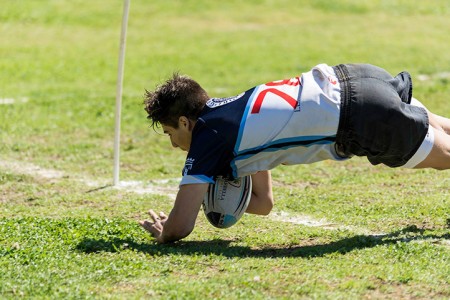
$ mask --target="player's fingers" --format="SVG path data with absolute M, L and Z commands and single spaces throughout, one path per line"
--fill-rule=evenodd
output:
M 167 219 L 167 215 L 163 212 L 160 212 L 159 215 L 161 219 Z
M 147 231 L 151 232 L 151 230 L 153 223 L 148 222 L 150 221 L 144 220 L 143 221 L 139 221 L 139 223 L 141 226 L 142 227 Z
M 148 213 L 149 213 L 149 214 L 152 218 L 154 221 L 159 221 L 160 219 L 160 218 L 151 208 Z
M 161 224 L 157 223 L 153 223 L 146 220 L 142 221 L 138 221 L 141 226 L 142 227 L 154 237 L 158 236 L 161 232 L 162 231 L 162 227 Z

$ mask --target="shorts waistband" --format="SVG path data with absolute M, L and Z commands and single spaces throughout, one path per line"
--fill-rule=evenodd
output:
M 335 149 L 338 155 L 344 158 L 350 157 L 353 155 L 345 150 L 344 144 L 346 137 L 347 132 L 346 131 L 348 121 L 348 117 L 350 109 L 349 102 L 350 104 L 350 96 L 351 98 L 349 79 L 350 81 L 350 75 L 348 70 L 346 66 L 342 64 L 333 67 L 340 84 L 341 90 L 340 118 L 336 138 L 336 144 Z

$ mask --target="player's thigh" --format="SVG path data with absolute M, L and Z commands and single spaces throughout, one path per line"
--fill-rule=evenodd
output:
M 450 169 L 450 135 L 440 130 L 434 129 L 434 143 L 431 151 L 427 157 L 420 163 L 415 168 L 432 168 L 442 170 L 446 169 Z
M 444 131 L 448 134 L 450 134 L 450 119 L 435 114 L 429 111 L 428 112 L 430 125 L 439 130 Z

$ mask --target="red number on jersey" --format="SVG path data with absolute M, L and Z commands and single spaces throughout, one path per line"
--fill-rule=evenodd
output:
M 296 86 L 300 85 L 300 78 L 298 77 L 294 77 L 296 78 L 282 80 L 278 81 L 275 81 L 264 84 L 267 86 L 276 86 L 285 85 Z
M 272 93 L 278 96 L 286 101 L 295 109 L 297 105 L 298 104 L 296 99 L 295 99 L 289 95 L 275 88 L 264 89 L 261 93 L 258 94 L 257 99 L 256 99 L 252 109 L 251 114 L 255 114 L 259 113 L 260 110 L 264 99 L 268 93 Z M 300 85 L 300 78 L 295 76 L 295 80 L 289 79 L 267 83 L 266 86 L 279 86 L 283 85 L 296 86 Z

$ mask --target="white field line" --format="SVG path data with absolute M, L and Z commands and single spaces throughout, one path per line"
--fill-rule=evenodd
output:
M 272 220 L 283 222 L 296 224 L 309 227 L 316 227 L 328 230 L 347 230 L 357 234 L 384 237 L 390 234 L 379 232 L 372 232 L 366 229 L 353 226 L 348 226 L 330 222 L 325 219 L 316 219 L 306 215 L 291 214 L 283 211 L 275 212 L 268 216 Z M 110 187 L 138 194 L 146 194 L 165 195 L 174 201 L 178 188 L 178 184 L 181 178 L 174 178 L 170 179 L 165 179 L 155 180 L 145 183 L 138 181 L 121 181 L 118 186 Z M 70 178 L 64 172 L 56 170 L 43 168 L 31 163 L 0 160 L 0 169 L 4 169 L 16 174 L 23 174 L 39 178 L 54 180 L 58 180 L 64 178 Z M 85 178 L 74 178 L 72 173 L 71 178 L 88 186 L 100 189 L 109 185 L 105 181 L 102 182 L 90 180 Z M 412 240 L 415 242 L 422 243 L 426 242 L 430 244 L 450 247 L 450 240 L 426 239 L 424 240 Z
M 174 179 L 158 180 L 154 180 L 147 183 L 144 183 L 140 181 L 120 181 L 118 186 L 114 187 L 120 190 L 124 190 L 132 192 L 139 194 L 149 194 L 164 195 L 168 197 L 174 201 L 178 190 L 178 184 L 181 179 L 175 178 Z
M 19 97 L 21 98 L 0 98 L 0 105 L 9 105 L 17 103 L 24 103 L 28 102 L 28 98 L 24 97 Z
M 324 219 L 317 220 L 306 215 L 293 215 L 286 212 L 281 211 L 270 214 L 270 218 L 273 220 L 290 223 L 297 224 L 309 227 L 316 227 L 327 230 L 347 230 L 353 233 L 360 235 L 367 235 L 379 239 L 393 237 L 397 234 L 378 232 L 373 232 L 363 228 L 352 226 L 347 226 L 329 222 Z M 442 246 L 450 248 L 450 240 L 437 238 L 430 238 L 425 236 L 423 239 L 410 238 L 406 237 L 399 240 L 406 242 L 412 242 L 421 244 L 436 245 Z
M 16 174 L 30 175 L 31 176 L 38 177 L 46 179 L 59 179 L 64 177 L 64 173 L 60 171 L 48 169 L 45 169 L 36 165 L 30 163 L 24 162 L 10 161 L 0 160 L 0 169 L 4 169 Z
M 375 233 L 362 228 L 360 228 L 353 226 L 348 226 L 330 222 L 325 219 L 316 219 L 311 217 L 307 215 L 301 215 L 295 214 L 295 215 L 282 211 L 277 212 L 273 212 L 270 216 L 271 220 L 279 221 L 301 225 L 309 227 L 316 227 L 327 230 L 346 230 L 360 234 L 366 234 L 376 236 L 381 236 L 387 234 L 381 232 Z
M 78 182 L 82 183 L 89 187 L 95 188 L 99 188 L 108 186 L 108 182 L 105 180 L 101 181 L 91 180 L 84 177 L 82 178 L 75 178 L 72 173 L 70 176 L 61 171 L 52 169 L 47 169 L 28 162 L 8 161 L 0 159 L 0 169 L 4 169 L 16 174 L 22 174 L 44 179 L 55 180 L 61 179 L 66 177 Z M 156 180 L 145 183 L 137 181 L 121 181 L 118 186 L 112 187 L 121 190 L 132 192 L 139 194 L 150 194 L 165 195 L 174 200 L 178 187 L 179 178 L 174 179 L 160 180 Z

